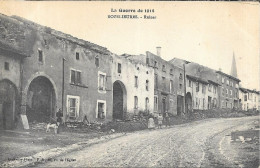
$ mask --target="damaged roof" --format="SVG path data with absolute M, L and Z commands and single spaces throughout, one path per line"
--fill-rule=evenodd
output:
M 189 78 L 191 80 L 196 81 L 194 82 L 199 82 L 204 84 L 208 84 L 209 82 L 207 80 L 194 76 L 190 75 L 186 75 L 188 79 Z
M 7 53 L 8 55 L 10 54 L 14 56 L 23 57 L 21 58 L 25 57 L 28 57 L 28 55 L 22 51 L 19 47 L 12 45 L 0 39 L 0 49 L 1 53 Z
M 106 48 L 90 42 L 82 39 L 77 38 L 68 34 L 56 30 L 46 26 L 43 26 L 41 25 L 26 19 L 18 16 L 11 16 L 12 19 L 16 19 L 17 21 L 21 22 L 25 25 L 37 30 L 43 32 L 53 35 L 58 38 L 70 41 L 71 42 L 75 43 L 86 48 L 90 49 L 99 53 L 108 55 L 112 53 Z

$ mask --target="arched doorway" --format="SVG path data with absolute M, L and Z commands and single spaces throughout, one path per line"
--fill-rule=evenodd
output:
M 192 111 L 192 99 L 191 94 L 189 91 L 186 95 L 185 100 L 185 105 L 186 113 L 190 114 L 189 113 Z
M 27 94 L 27 111 L 26 109 L 27 117 L 29 122 L 35 122 L 33 121 L 40 122 L 48 122 L 52 119 L 51 118 L 55 119 L 55 107 L 56 101 L 55 96 L 55 92 L 52 84 L 48 78 L 43 76 L 39 76 L 32 80 L 32 81 L 29 86 Z
M 15 127 L 17 107 L 18 107 L 18 97 L 17 93 L 18 93 L 16 86 L 10 81 L 5 79 L 5 80 L 0 81 L 0 128 L 3 129 L 12 129 Z
M 126 90 L 124 84 L 120 81 L 115 81 L 113 84 L 113 119 L 124 119 L 124 112 L 128 111 L 127 110 L 126 105 Z

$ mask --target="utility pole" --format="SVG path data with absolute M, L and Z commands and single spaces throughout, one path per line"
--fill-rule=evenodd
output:
M 62 66 L 62 109 L 61 107 L 62 111 L 63 114 L 64 104 L 64 84 L 65 86 L 64 81 L 64 71 L 65 69 L 64 68 L 66 59 L 64 58 L 63 57 Z
M 184 97 L 183 104 L 184 104 L 183 108 L 184 106 L 183 111 L 186 116 L 187 115 L 186 112 L 186 106 L 185 108 L 186 102 L 186 74 L 185 67 L 185 63 L 183 64 L 184 74 Z

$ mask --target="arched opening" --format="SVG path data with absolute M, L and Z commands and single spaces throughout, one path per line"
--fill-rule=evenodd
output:
M 124 119 L 124 114 L 127 110 L 126 105 L 126 91 L 125 87 L 123 83 L 119 81 L 115 81 L 113 84 L 113 119 Z
M 51 118 L 55 119 L 55 105 L 56 103 L 54 87 L 48 78 L 43 76 L 39 76 L 32 80 L 32 81 L 29 86 L 29 88 L 27 94 L 27 112 L 26 110 L 28 121 L 31 122 L 48 122 L 52 119 Z
M 18 92 L 16 87 L 11 81 L 7 80 L 4 80 L 0 81 L 0 128 L 3 129 L 13 129 L 15 126 L 17 113 L 18 103 L 18 96 L 17 94 Z
M 185 105 L 186 113 L 190 114 L 189 113 L 192 111 L 192 99 L 191 94 L 189 91 L 186 95 L 185 100 Z

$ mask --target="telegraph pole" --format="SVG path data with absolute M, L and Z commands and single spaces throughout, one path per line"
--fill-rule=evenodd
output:
M 63 114 L 64 104 L 64 84 L 65 86 L 64 81 L 64 75 L 65 71 L 64 73 L 65 67 L 64 69 L 66 59 L 64 58 L 63 57 L 62 66 L 62 109 L 61 107 L 62 111 Z
M 186 74 L 185 67 L 185 63 L 183 64 L 184 74 L 184 98 L 183 103 L 184 101 L 184 105 L 183 108 L 184 106 L 183 111 L 186 116 L 187 115 L 186 112 L 186 106 L 185 108 L 186 102 Z

